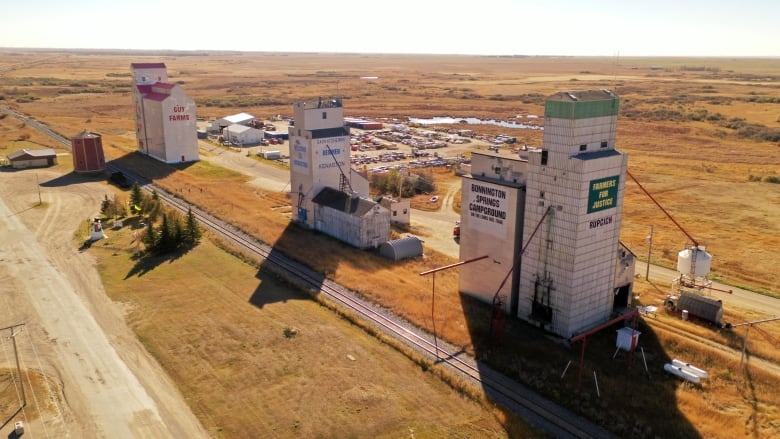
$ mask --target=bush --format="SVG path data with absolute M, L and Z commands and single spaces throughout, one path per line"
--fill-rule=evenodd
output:
M 776 176 L 768 176 L 764 178 L 764 181 L 768 183 L 780 184 L 780 177 Z

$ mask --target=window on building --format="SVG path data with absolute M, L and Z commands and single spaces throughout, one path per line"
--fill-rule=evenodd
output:
M 548 156 L 548 151 L 544 150 L 541 153 L 541 165 L 545 166 L 546 164 L 547 166 Z
M 601 148 L 605 148 L 608 147 L 608 142 L 606 141 L 602 141 L 600 145 Z
M 397 216 L 397 211 L 394 211 L 392 212 L 393 216 Z
M 585 144 L 581 144 L 579 147 L 579 151 L 586 151 L 587 149 L 587 145 Z
M 543 199 L 545 197 L 545 193 L 544 191 L 540 191 L 539 196 L 539 198 Z
M 322 119 L 327 119 L 327 112 L 322 112 Z
M 405 207 L 403 210 L 403 214 L 407 214 L 407 210 Z

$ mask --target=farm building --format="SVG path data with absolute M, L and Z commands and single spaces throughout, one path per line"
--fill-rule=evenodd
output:
M 90 132 L 85 130 L 71 137 L 71 141 L 74 171 L 77 173 L 90 173 L 103 172 L 105 169 L 105 160 L 102 142 L 102 138 L 99 134 Z
M 375 202 L 328 187 L 324 187 L 313 199 L 314 210 L 313 214 L 315 229 L 338 239 L 357 248 L 375 248 L 389 239 L 390 233 L 390 212 Z
M 253 126 L 256 121 L 256 117 L 247 113 L 239 113 L 237 114 L 231 115 L 218 119 L 214 120 L 211 124 L 210 131 L 215 132 L 222 132 L 224 128 L 232 125 L 236 125 Z
M 196 108 L 194 100 L 188 97 L 179 85 L 168 83 L 167 69 L 164 63 L 134 63 L 130 65 L 134 82 L 133 97 L 136 125 L 136 135 L 139 152 L 166 163 L 189 162 L 199 160 L 196 126 Z
M 384 127 L 381 122 L 371 121 L 363 119 L 353 118 L 345 118 L 344 121 L 345 125 L 347 126 L 364 130 L 380 130 Z
M 422 242 L 417 236 L 409 236 L 402 238 L 388 241 L 382 244 L 379 249 L 380 256 L 396 261 L 404 259 L 418 257 L 423 255 L 423 247 Z
M 259 144 L 263 137 L 264 131 L 244 125 L 234 124 L 227 127 L 223 128 L 222 133 L 223 138 L 226 142 L 230 142 L 234 145 L 252 145 Z
M 391 212 L 391 222 L 399 224 L 410 224 L 411 201 L 407 200 L 396 200 L 389 197 L 382 197 L 378 202 Z
M 274 139 L 280 141 L 288 140 L 289 138 L 289 133 L 277 132 L 269 131 L 265 131 L 264 134 L 264 138 L 267 139 Z
M 33 167 L 45 167 L 52 166 L 57 164 L 57 156 L 55 150 L 51 149 L 23 149 L 7 156 L 11 166 L 16 169 L 21 169 Z
M 620 243 L 619 239 L 627 161 L 627 156 L 614 148 L 619 98 L 607 89 L 558 93 L 548 98 L 545 105 L 545 128 L 542 149 L 525 151 L 527 159 L 505 157 L 475 153 L 472 158 L 471 173 L 463 178 L 460 259 L 464 260 L 488 254 L 496 264 L 465 264 L 460 270 L 460 291 L 490 303 L 499 303 L 505 311 L 567 338 L 607 321 L 611 315 L 627 306 L 632 289 L 634 258 Z M 497 288 L 508 275 L 508 280 L 498 293 Z

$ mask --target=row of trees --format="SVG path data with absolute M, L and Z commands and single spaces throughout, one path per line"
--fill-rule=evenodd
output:
M 124 201 L 118 194 L 112 200 L 106 196 L 101 205 L 101 213 L 107 217 L 116 218 L 126 217 L 128 206 L 132 214 L 143 214 L 147 220 L 147 225 L 144 236 L 142 238 L 147 250 L 154 254 L 161 254 L 171 252 L 186 246 L 194 246 L 200 241 L 202 234 L 196 218 L 190 208 L 184 217 L 177 212 L 164 206 L 155 190 L 150 194 L 145 193 L 137 183 L 131 188 L 129 203 Z M 155 226 L 159 219 L 160 224 Z
M 183 222 L 181 216 L 175 212 L 171 211 L 162 213 L 162 217 L 160 225 L 155 227 L 153 222 L 149 221 L 143 240 L 146 247 L 149 251 L 155 254 L 161 254 L 171 252 L 183 247 L 192 246 L 196 245 L 200 240 L 202 233 L 195 217 L 190 208 Z

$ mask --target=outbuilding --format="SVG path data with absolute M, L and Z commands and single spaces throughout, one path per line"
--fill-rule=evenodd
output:
M 422 242 L 417 236 L 410 236 L 385 242 L 380 246 L 379 251 L 380 255 L 391 260 L 396 261 L 408 258 L 412 258 L 422 256 L 423 252 L 423 247 Z
M 264 138 L 269 139 L 274 139 L 278 141 L 282 141 L 290 139 L 289 138 L 289 133 L 285 132 L 277 132 L 265 131 L 264 134 Z
M 224 140 L 235 145 L 252 145 L 259 144 L 263 137 L 264 131 L 244 125 L 234 124 L 222 129 L 222 135 Z
M 84 130 L 71 138 L 74 169 L 75 173 L 98 173 L 105 171 L 105 160 L 101 136 L 98 134 Z
M 324 187 L 312 200 L 314 208 L 315 229 L 334 237 L 357 248 L 376 248 L 382 243 L 386 242 L 390 234 L 390 212 L 379 204 L 329 187 Z
M 32 167 L 43 167 L 52 166 L 57 164 L 57 156 L 54 149 L 24 149 L 8 155 L 8 159 L 12 167 L 16 169 L 22 169 Z
M 211 130 L 221 132 L 224 128 L 235 124 L 247 126 L 252 126 L 255 124 L 256 120 L 255 116 L 247 113 L 237 113 L 239 114 L 230 115 L 213 121 L 211 125 Z

